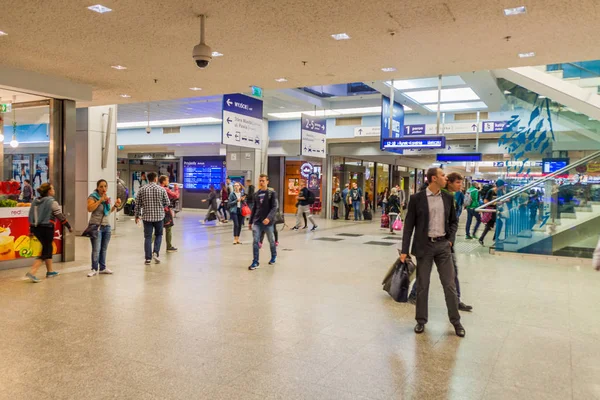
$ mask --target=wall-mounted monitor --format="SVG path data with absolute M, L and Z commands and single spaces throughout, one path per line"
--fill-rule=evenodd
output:
M 215 189 L 220 190 L 220 184 L 226 180 L 225 157 L 184 157 L 183 162 L 183 188 L 190 191 L 195 191 L 208 192 L 211 185 L 214 185 Z
M 571 159 L 567 158 L 543 158 L 542 161 L 542 174 L 547 175 L 553 173 L 569 165 Z M 569 176 L 568 172 L 559 176 L 560 177 Z
M 478 162 L 482 161 L 482 153 L 457 153 L 453 154 L 449 153 L 442 154 L 438 153 L 436 156 L 436 160 L 439 162 Z

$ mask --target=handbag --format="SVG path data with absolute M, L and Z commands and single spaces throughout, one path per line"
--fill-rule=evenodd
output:
M 415 268 L 415 267 L 410 258 L 407 258 L 405 262 L 402 264 L 398 258 L 388 271 L 382 283 L 383 285 L 383 290 L 389 293 L 392 298 L 397 302 L 407 302 L 410 283 L 410 275 Z
M 165 228 L 174 226 L 173 211 L 172 213 L 171 209 L 167 209 L 169 210 L 165 210 L 165 216 L 163 220 L 163 223 Z
M 481 222 L 485 224 L 489 223 L 491 221 L 493 212 L 483 212 L 481 216 Z
M 242 207 L 241 212 L 242 216 L 245 217 L 250 216 L 251 212 L 251 210 L 249 206 L 245 203 L 244 203 Z
M 88 237 L 92 239 L 96 239 L 98 237 L 98 233 L 102 225 L 105 215 L 103 215 L 101 219 L 100 224 L 88 224 L 88 225 L 81 235 L 83 237 Z
M 399 231 L 402 230 L 403 225 L 400 217 L 397 217 L 392 226 L 393 230 Z
M 285 218 L 283 213 L 280 212 L 282 211 L 277 211 L 275 215 L 274 222 L 275 225 L 280 224 L 285 224 Z

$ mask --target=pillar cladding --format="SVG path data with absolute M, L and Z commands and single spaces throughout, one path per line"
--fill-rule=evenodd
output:
M 108 195 L 114 204 L 116 200 L 117 150 L 116 137 L 117 105 L 110 105 L 77 109 L 76 149 L 75 154 L 76 163 L 75 184 L 75 230 L 78 235 L 86 228 L 89 218 L 87 210 L 87 198 L 96 188 L 97 181 L 104 178 L 108 183 Z M 115 215 L 113 212 L 109 218 L 109 223 L 115 229 Z M 103 157 L 106 157 L 106 165 L 103 167 Z

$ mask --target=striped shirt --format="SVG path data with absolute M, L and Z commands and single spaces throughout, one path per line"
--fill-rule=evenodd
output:
M 155 183 L 151 183 L 141 187 L 136 195 L 135 212 L 136 219 L 141 216 L 141 220 L 148 222 L 157 222 L 163 220 L 165 216 L 165 207 L 168 207 L 170 203 L 166 190 Z

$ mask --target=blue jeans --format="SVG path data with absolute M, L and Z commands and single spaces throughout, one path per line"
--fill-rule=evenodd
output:
M 354 211 L 354 219 L 357 220 L 361 220 L 361 213 L 360 209 L 361 207 L 361 202 L 359 201 L 353 201 L 352 204 Z
M 468 208 L 467 209 L 466 234 L 468 236 L 475 236 L 477 231 L 478 230 L 481 223 L 481 217 L 479 213 L 474 210 L 476 209 Z M 476 219 L 476 223 L 475 227 L 473 231 L 473 235 L 471 235 L 471 230 L 470 230 L 473 218 L 474 218 Z
M 277 253 L 274 236 L 274 225 L 265 225 L 261 223 L 257 223 L 252 226 L 253 236 L 253 262 L 258 263 L 259 259 L 259 245 L 258 245 L 261 240 L 262 233 L 264 232 L 266 235 L 270 245 L 271 259 L 276 259 Z
M 144 229 L 144 236 L 145 240 L 144 244 L 145 258 L 147 260 L 151 260 L 153 252 L 159 255 L 163 234 L 163 228 L 164 224 L 163 220 L 154 222 L 143 221 Z M 154 251 L 152 248 L 152 238 L 153 234 L 155 235 L 154 244 Z
M 91 238 L 92 250 L 91 258 L 92 266 L 92 270 L 98 271 L 99 267 L 101 271 L 105 270 L 106 266 L 106 256 L 107 250 L 111 237 L 111 225 L 104 225 L 99 229 L 98 234 L 96 238 Z

